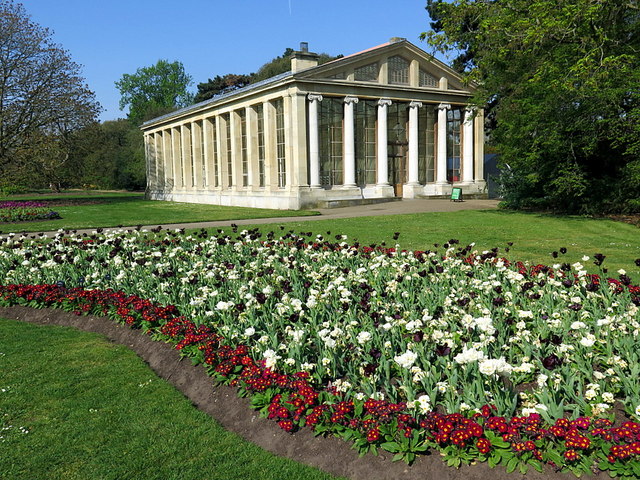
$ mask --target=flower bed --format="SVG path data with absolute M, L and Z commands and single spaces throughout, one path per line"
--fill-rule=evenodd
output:
M 639 416 L 638 354 L 634 350 L 640 326 L 638 319 L 639 289 L 623 274 L 608 281 L 586 273 L 582 265 L 529 266 L 500 259 L 496 251 L 474 253 L 471 246 L 455 249 L 455 240 L 445 245 L 442 252 L 407 252 L 358 245 L 288 234 L 277 241 L 272 233 L 263 238 L 253 230 L 232 238 L 226 234 L 186 236 L 176 232 L 159 235 L 143 233 L 58 237 L 46 242 L 13 237 L 0 248 L 0 282 L 33 285 L 3 288 L 3 303 L 21 303 L 34 306 L 59 305 L 69 310 L 109 314 L 173 343 L 183 354 L 203 364 L 220 380 L 237 385 L 243 394 L 252 394 L 252 404 L 289 431 L 305 426 L 351 439 L 362 452 L 383 448 L 408 461 L 431 448 L 442 449 L 451 466 L 477 459 L 514 468 L 546 463 L 577 472 L 589 472 L 594 463 L 619 475 L 639 475 L 640 425 L 630 420 Z M 627 411 L 623 423 L 612 424 L 614 409 Z
M 48 207 L 46 203 L 30 201 L 5 201 L 0 203 L 0 223 L 11 223 L 28 221 L 57 219 L 61 218 L 59 214 Z

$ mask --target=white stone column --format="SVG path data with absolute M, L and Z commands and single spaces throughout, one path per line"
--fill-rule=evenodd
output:
M 343 187 L 356 187 L 355 164 L 355 147 L 354 124 L 354 105 L 358 103 L 358 97 L 348 96 L 344 98 L 344 177 Z
M 447 111 L 451 108 L 450 104 L 440 103 L 437 108 L 438 110 L 437 147 L 436 172 L 436 184 L 441 186 L 447 184 L 447 178 L 446 174 L 447 166 Z
M 409 106 L 409 129 L 408 174 L 408 185 L 413 186 L 419 185 L 418 153 L 418 109 L 422 106 L 422 102 L 412 101 Z
M 474 170 L 474 181 L 479 191 L 483 190 L 485 186 L 484 173 L 484 109 L 478 109 L 475 116 L 474 121 L 475 126 L 474 127 L 474 157 L 475 161 Z
M 378 123 L 377 128 L 377 186 L 389 186 L 388 161 L 388 138 L 387 115 L 388 106 L 392 105 L 392 101 L 388 99 L 382 99 L 378 100 L 377 118 Z
M 474 138 L 473 126 L 474 122 L 474 111 L 470 108 L 466 108 L 464 111 L 463 134 L 462 157 L 462 183 L 469 184 L 473 183 L 474 177 L 474 171 L 473 164 L 474 154 L 473 150 Z
M 151 147 L 150 134 L 145 134 L 144 137 L 145 157 L 146 175 L 146 193 L 148 194 L 153 188 L 152 184 L 151 171 L 155 169 L 155 162 L 153 157 L 152 159 Z
M 318 105 L 323 99 L 322 95 L 312 94 L 308 94 L 309 106 L 309 143 L 310 165 L 310 188 L 321 188 L 320 177 L 320 166 L 319 143 L 318 118 Z

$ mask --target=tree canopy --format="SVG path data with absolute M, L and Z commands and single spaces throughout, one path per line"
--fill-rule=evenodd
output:
M 239 74 L 226 74 L 222 76 L 217 75 L 212 79 L 208 79 L 207 82 L 200 83 L 196 86 L 198 91 L 194 98 L 194 102 L 201 102 L 209 99 L 216 95 L 223 94 L 248 85 L 251 83 L 251 75 Z
M 155 65 L 138 68 L 134 74 L 123 74 L 120 80 L 114 83 L 121 93 L 120 109 L 129 108 L 129 118 L 136 126 L 149 119 L 188 105 L 193 101 L 192 95 L 188 92 L 188 88 L 192 83 L 192 77 L 186 73 L 183 64 L 178 61 L 159 60 Z
M 487 108 L 491 126 L 490 137 L 501 156 L 505 201 L 512 207 L 530 206 L 577 212 L 603 212 L 617 210 L 640 210 L 640 51 L 640 10 L 637 1 L 619 0 L 428 0 L 427 8 L 432 20 L 432 31 L 421 34 L 438 50 L 459 53 L 453 65 L 478 87 L 474 100 L 477 105 Z
M 23 6 L 10 0 L 0 0 L 0 171 L 4 181 L 12 181 L 13 177 L 28 181 L 25 175 L 38 175 L 47 177 L 43 181 L 55 182 L 58 169 L 65 163 L 68 157 L 70 136 L 73 132 L 94 122 L 101 108 L 86 85 L 79 65 L 72 61 L 68 52 L 52 40 L 50 31 L 31 21 Z

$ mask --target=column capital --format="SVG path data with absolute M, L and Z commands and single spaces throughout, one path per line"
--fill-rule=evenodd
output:
M 423 106 L 423 103 L 418 101 L 411 101 L 409 105 L 410 108 L 418 108 Z
M 392 103 L 393 102 L 389 99 L 382 98 L 378 100 L 377 105 L 380 106 L 390 106 Z
M 346 96 L 343 100 L 345 104 L 352 104 L 350 103 L 356 104 L 360 101 L 359 100 L 357 97 L 351 96 Z
M 444 103 L 440 103 L 437 107 L 438 110 L 449 110 L 452 108 L 451 105 L 451 104 Z
M 319 102 L 323 100 L 323 96 L 319 94 L 308 94 L 307 97 L 310 102 L 318 101 Z

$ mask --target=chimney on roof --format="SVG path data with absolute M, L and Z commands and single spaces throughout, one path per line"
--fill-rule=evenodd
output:
M 301 42 L 299 51 L 294 51 L 291 57 L 291 71 L 295 73 L 302 70 L 317 66 L 318 62 L 319 55 L 308 51 L 308 42 Z

